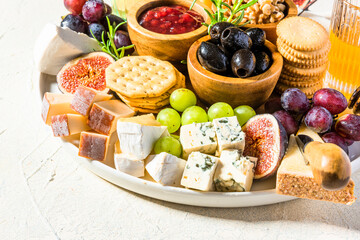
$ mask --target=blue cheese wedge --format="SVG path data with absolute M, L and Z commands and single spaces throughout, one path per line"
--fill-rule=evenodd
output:
M 202 153 L 210 154 L 214 154 L 217 146 L 217 142 L 214 128 L 212 122 L 207 122 L 203 123 L 195 123 L 187 125 L 182 126 L 180 130 L 180 141 L 182 145 L 183 149 L 183 158 L 187 160 L 187 158 L 191 152 L 198 151 Z
M 181 185 L 187 188 L 191 188 L 203 191 L 209 191 L 213 189 L 213 178 L 219 159 L 219 158 L 198 152 L 192 152 L 189 156 L 188 160 L 187 160 L 183 175 L 181 181 Z
M 224 150 L 221 154 L 219 163 L 216 170 L 214 177 L 214 184 L 217 191 L 226 192 L 239 192 L 250 191 L 254 177 L 254 173 L 257 161 L 257 158 L 253 157 L 243 157 L 241 151 L 235 150 Z
M 243 151 L 245 146 L 245 133 L 243 132 L 239 123 L 236 116 L 232 116 L 234 117 L 227 117 L 215 119 L 213 121 L 214 128 L 215 130 L 218 143 L 217 149 L 220 155 L 223 150 L 230 149 L 235 149 Z
M 145 168 L 151 177 L 157 182 L 165 186 L 180 186 L 181 179 L 186 163 L 186 161 L 170 154 L 165 152 L 156 155 L 147 163 Z
M 122 152 L 134 155 L 136 159 L 141 160 L 145 159 L 151 152 L 153 148 L 155 143 L 164 133 L 168 128 L 164 126 L 152 126 L 142 125 L 137 123 L 129 122 L 117 121 L 117 130 L 118 138 L 120 142 L 120 148 Z

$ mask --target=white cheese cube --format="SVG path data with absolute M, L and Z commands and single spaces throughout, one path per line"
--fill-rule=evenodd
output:
M 152 178 L 157 182 L 163 185 L 168 186 L 180 186 L 181 179 L 186 163 L 186 161 L 170 154 L 165 152 L 156 155 L 147 163 L 145 168 Z
M 214 126 L 218 143 L 217 149 L 220 155 L 223 150 L 228 149 L 237 149 L 243 151 L 245 146 L 245 133 L 243 132 L 239 123 L 236 116 L 232 116 L 234 117 L 227 117 L 215 119 L 213 121 Z
M 123 153 L 116 153 L 115 152 L 114 157 L 115 168 L 120 171 L 136 177 L 143 177 L 145 169 L 144 164 L 144 160 L 137 160 L 135 156 L 131 154 Z
M 215 132 L 212 122 L 206 122 L 204 123 L 195 123 L 187 125 L 182 126 L 180 130 L 180 141 L 182 145 L 183 149 L 183 158 L 187 160 L 187 158 L 191 152 L 198 151 L 202 153 L 210 154 L 214 154 L 216 150 L 217 144 Z
M 254 173 L 257 162 L 257 158 L 254 157 L 242 156 L 242 152 L 237 150 L 224 150 L 221 154 L 219 163 L 216 170 L 214 178 L 214 184 L 217 191 L 228 192 L 237 192 L 250 191 L 254 177 Z
M 117 130 L 118 138 L 120 142 L 120 148 L 123 153 L 128 153 L 134 155 L 137 159 L 141 160 L 146 158 L 151 152 L 153 148 L 155 143 L 160 137 L 168 128 L 164 126 L 146 126 L 135 123 L 118 121 L 117 124 Z
M 212 156 L 198 152 L 192 152 L 189 156 L 184 171 L 181 181 L 181 185 L 185 187 L 204 191 L 208 191 L 213 189 L 213 178 L 215 171 L 217 165 L 219 160 L 217 157 Z

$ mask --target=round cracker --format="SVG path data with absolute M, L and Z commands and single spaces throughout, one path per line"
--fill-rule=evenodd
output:
M 312 97 L 316 91 L 322 88 L 322 81 L 316 85 L 309 87 L 297 87 L 302 91 L 303 91 L 308 98 L 312 98 Z M 282 94 L 286 89 L 291 88 L 293 87 L 286 85 L 282 83 L 277 83 L 276 87 L 275 88 L 276 92 L 279 92 L 277 93 Z
M 290 47 L 280 39 L 278 37 L 277 42 L 277 47 L 280 48 L 284 49 L 287 53 L 295 58 L 306 60 L 311 60 L 323 58 L 326 58 L 330 50 L 331 44 L 328 40 L 324 47 L 316 51 L 299 51 Z
M 319 76 L 325 73 L 327 69 L 327 64 L 321 65 L 321 66 L 309 69 L 306 69 L 295 67 L 286 63 L 284 63 L 282 73 L 283 71 L 286 75 L 293 76 L 302 77 L 300 76 L 308 77 L 312 77 Z
M 150 109 L 137 107 L 133 107 L 129 106 L 129 108 L 130 108 L 137 113 L 154 113 L 156 114 L 160 112 L 163 108 L 157 109 Z
M 154 103 L 150 103 L 144 102 L 142 103 L 129 101 L 121 97 L 121 95 L 119 95 L 119 96 L 125 104 L 132 107 L 136 107 L 152 109 L 156 109 L 164 107 L 164 106 L 169 105 L 169 98 L 167 98 L 159 102 Z
M 300 82 L 301 81 L 291 81 L 284 79 L 280 77 L 279 80 L 279 82 L 290 87 L 302 88 L 306 88 L 318 85 L 321 80 L 317 79 L 319 80 L 304 81 Z
M 107 86 L 112 90 L 130 98 L 155 97 L 162 95 L 170 89 L 176 84 L 178 75 L 177 70 L 169 62 L 160 60 L 150 56 L 131 56 L 129 57 L 124 57 L 109 66 L 106 70 L 106 78 Z
M 296 64 L 307 65 L 315 65 L 313 66 L 321 65 L 325 64 L 328 60 L 328 58 L 327 57 L 315 59 L 301 59 L 297 58 L 292 55 L 291 55 L 283 48 L 279 45 L 278 48 L 278 50 L 283 57 L 288 61 Z
M 294 16 L 295 17 L 286 18 L 278 23 L 276 30 L 277 36 L 285 43 L 292 48 L 297 50 L 304 51 L 314 51 L 323 48 L 329 39 L 329 35 L 324 27 L 315 21 L 309 18 L 304 17 Z
M 318 68 L 319 67 L 323 65 L 327 65 L 328 63 L 328 59 L 326 59 L 326 61 L 324 63 L 320 62 L 313 62 L 313 64 L 305 64 L 295 63 L 290 61 L 285 58 L 284 59 L 284 64 L 287 64 L 297 68 L 308 69 Z
M 323 79 L 324 74 L 323 74 L 319 76 L 311 76 L 313 77 L 305 76 L 307 77 L 301 76 L 294 76 L 296 77 L 287 74 L 284 72 L 282 72 L 280 77 L 286 80 L 290 81 L 301 82 L 312 81 L 316 81 L 320 79 Z

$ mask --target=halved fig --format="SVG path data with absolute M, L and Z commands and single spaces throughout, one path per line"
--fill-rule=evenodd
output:
M 250 118 L 243 128 L 246 135 L 245 142 L 244 156 L 250 156 L 257 157 L 258 159 L 254 177 L 256 179 L 261 179 L 269 177 L 274 174 L 277 170 L 284 155 L 288 144 L 288 138 L 286 132 L 284 128 L 273 115 L 269 114 L 261 114 Z
M 65 65 L 60 71 L 57 75 L 57 80 L 58 86 L 61 92 L 65 94 L 74 94 L 76 90 L 80 85 L 84 86 L 106 93 L 110 90 L 106 87 L 105 70 L 114 60 L 111 56 L 105 53 L 101 52 L 93 52 L 72 60 Z

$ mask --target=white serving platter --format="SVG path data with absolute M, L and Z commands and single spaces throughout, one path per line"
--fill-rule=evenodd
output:
M 266 205 L 288 201 L 297 198 L 276 194 L 275 188 L 275 177 L 262 181 L 254 181 L 251 192 L 233 192 L 229 193 L 215 192 L 202 192 L 183 188 L 164 186 L 151 181 L 151 177 L 147 176 L 143 178 L 137 178 L 114 169 L 111 156 L 106 162 L 94 161 L 84 158 L 78 156 L 78 149 L 75 142 L 63 140 L 64 147 L 73 155 L 76 156 L 77 162 L 98 176 L 120 187 L 139 194 L 153 198 L 180 204 L 207 207 L 221 207 L 225 208 L 236 207 L 246 207 Z M 37 86 L 38 94 L 41 100 L 45 92 L 59 92 L 56 82 L 56 77 L 42 73 L 36 72 L 34 75 L 34 85 Z M 352 172 L 360 171 L 360 142 L 356 142 L 350 148 L 350 158 L 353 159 L 352 164 Z

